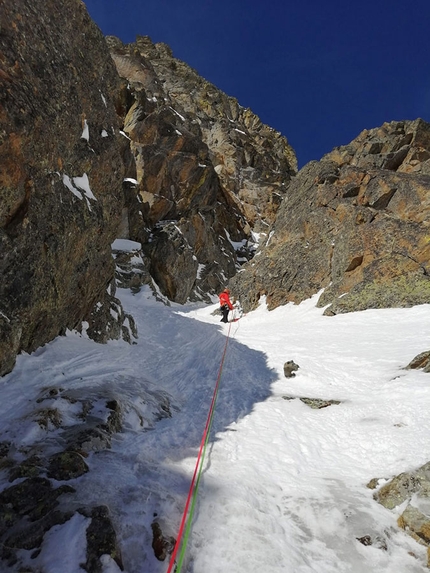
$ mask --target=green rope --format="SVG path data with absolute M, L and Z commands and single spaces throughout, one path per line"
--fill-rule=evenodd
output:
M 188 540 L 190 535 L 194 512 L 196 504 L 198 490 L 203 470 L 204 462 L 208 443 L 213 422 L 214 412 L 215 414 L 215 408 L 218 396 L 219 384 L 221 377 L 224 362 L 226 347 L 227 347 L 228 337 L 227 338 L 218 378 L 216 391 L 214 399 L 212 411 L 202 453 L 197 479 L 194 489 L 188 518 L 179 556 L 177 564 L 175 568 L 175 573 L 181 573 L 181 570 L 187 547 Z
M 199 485 L 203 469 L 204 460 L 206 452 L 207 442 L 206 440 L 202 457 L 198 475 L 194 491 L 188 519 L 186 528 L 177 565 L 175 569 L 175 573 L 180 573 L 187 548 L 188 541 L 191 530 L 191 528 L 197 497 Z

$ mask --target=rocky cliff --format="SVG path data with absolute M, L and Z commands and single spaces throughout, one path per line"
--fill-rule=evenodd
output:
M 236 273 L 238 266 L 252 256 L 254 247 L 253 232 L 265 231 L 272 222 L 286 188 L 297 167 L 296 158 L 286 139 L 274 130 L 262 124 L 258 117 L 202 78 L 186 64 L 175 58 L 166 44 L 153 44 L 148 37 L 139 37 L 135 43 L 126 45 L 116 38 L 108 37 L 108 44 L 119 74 L 125 80 L 122 92 L 124 126 L 136 163 L 137 203 L 133 195 L 128 203 L 127 224 L 129 238 L 141 242 L 151 275 L 168 299 L 183 303 L 188 299 L 209 298 Z
M 102 35 L 79 0 L 69 0 L 60 7 L 51 0 L 19 0 L 0 4 L 1 27 L 0 44 L 0 295 L 0 375 L 12 369 L 17 352 L 30 352 L 67 329 L 80 328 L 83 321 L 87 321 L 90 334 L 100 341 L 120 334 L 121 326 L 110 314 L 112 304 L 117 316 L 123 312 L 114 297 L 114 270 L 110 244 L 117 234 L 123 201 L 124 158 L 127 154 L 128 142 L 120 132 L 121 123 L 113 103 L 119 92 L 119 79 Z
M 139 262 L 140 275 L 132 271 L 133 287 L 149 282 L 168 299 L 181 303 L 189 300 L 210 300 L 255 250 L 256 233 L 269 228 L 297 164 L 293 150 L 278 132 L 262 124 L 258 118 L 174 57 L 166 44 L 153 44 L 148 37 L 139 37 L 135 44 L 124 45 L 116 38 L 105 39 L 79 0 L 69 0 L 61 10 L 51 2 L 19 0 L 12 5 L 1 5 L 0 72 L 2 87 L 0 95 L 0 249 L 0 375 L 12 369 L 18 352 L 31 352 L 67 329 L 85 329 L 92 338 L 103 343 L 110 337 L 131 336 L 123 325 L 125 315 L 115 295 L 114 266 L 122 272 L 121 286 L 129 286 L 126 273 Z M 116 265 L 112 257 L 111 244 L 116 237 L 132 239 L 142 245 L 130 254 L 116 252 Z
M 139 262 L 139 273 L 132 273 L 133 288 L 146 281 L 172 301 L 209 300 L 228 280 L 246 309 L 255 307 L 261 295 L 266 295 L 270 309 L 290 301 L 298 302 L 323 289 L 319 302 L 329 314 L 368 308 L 411 305 L 429 301 L 428 257 L 429 253 L 430 126 L 421 120 L 388 123 L 363 133 L 349 145 L 337 148 L 317 162 L 311 162 L 296 175 L 296 158 L 286 139 L 176 58 L 165 44 L 153 44 L 148 37 L 138 37 L 135 43 L 126 45 L 116 38 L 104 39 L 79 0 L 70 0 L 60 12 L 51 2 L 20 0 L 12 6 L 2 5 L 0 123 L 0 248 L 0 375 L 10 370 L 19 351 L 30 352 L 68 329 L 87 327 L 89 335 L 100 341 L 123 334 L 124 314 L 115 296 L 114 267 L 110 245 L 117 236 L 141 243 L 131 255 L 117 253 L 116 266 L 123 270 L 122 286 L 127 286 L 126 273 Z M 258 235 L 263 237 L 257 255 L 253 258 Z
M 254 258 L 231 282 L 246 309 L 255 307 L 261 295 L 266 295 L 269 309 L 291 301 L 297 303 L 324 289 L 317 304 L 328 307 L 325 312 L 329 314 L 374 308 L 405 306 L 426 303 L 430 300 L 430 229 L 430 125 L 419 119 L 414 121 L 392 122 L 375 129 L 363 131 L 351 144 L 337 148 L 317 162 L 311 162 L 302 169 L 289 187 L 270 233 Z

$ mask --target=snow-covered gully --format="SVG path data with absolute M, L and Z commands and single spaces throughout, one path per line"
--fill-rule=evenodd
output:
M 430 375 L 403 369 L 415 355 L 430 348 L 430 304 L 408 309 L 371 310 L 326 318 L 313 298 L 297 306 L 289 305 L 268 312 L 264 304 L 232 326 L 207 457 L 183 570 L 189 573 L 347 573 L 421 573 L 426 571 L 426 550 L 397 526 L 397 510 L 389 511 L 377 503 L 367 485 L 373 477 L 383 480 L 426 463 L 430 458 L 429 427 Z M 68 333 L 30 355 L 20 356 L 14 371 L 1 380 L 0 441 L 9 441 L 18 452 L 31 450 L 43 442 L 55 445 L 60 429 L 37 424 L 32 413 L 37 399 L 48 388 L 61 388 L 54 406 L 60 411 L 63 426 L 71 425 L 78 414 L 76 401 L 61 399 L 61 392 L 90 399 L 95 416 L 103 410 L 103 396 L 122 402 L 123 426 L 108 448 L 88 455 L 89 472 L 69 482 L 77 492 L 69 497 L 69 505 L 108 505 L 116 531 L 126 573 L 166 573 L 168 560 L 158 562 L 151 548 L 154 519 L 167 537 L 176 535 L 184 507 L 228 329 L 213 313 L 216 305 L 163 306 L 145 289 L 137 294 L 119 290 L 124 308 L 135 317 L 140 334 L 136 345 L 118 341 L 101 346 L 75 333 Z M 77 573 L 85 555 L 88 518 L 76 513 L 72 519 L 49 530 L 38 555 L 21 548 L 18 559 L 45 573 Z M 323 409 L 312 409 L 302 401 L 303 396 L 339 402 Z M 295 377 L 286 379 L 282 367 L 289 359 L 300 365 Z M 117 573 L 120 567 L 107 555 L 102 560 L 104 573 Z M 11 486 L 4 470 L 0 471 L 0 489 Z M 374 540 L 371 546 L 359 542 L 366 535 Z

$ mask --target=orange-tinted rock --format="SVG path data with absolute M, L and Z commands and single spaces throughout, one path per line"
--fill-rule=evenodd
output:
M 113 277 L 114 270 L 109 244 L 116 236 L 122 204 L 123 159 L 125 138 L 119 134 L 120 124 L 112 102 L 119 89 L 119 81 L 101 32 L 89 17 L 82 2 L 73 0 L 61 6 L 51 0 L 17 0 L 1 3 L 0 74 L 0 327 L 0 375 L 13 368 L 16 354 L 23 350 L 29 352 L 70 328 L 79 327 L 83 320 L 88 320 L 95 303 L 106 303 L 106 288 Z
M 166 44 L 153 44 L 148 37 L 138 37 L 135 43 L 124 46 L 117 38 L 108 37 L 109 46 L 119 74 L 127 82 L 129 97 L 123 97 L 124 130 L 128 137 L 136 162 L 139 203 L 132 198 L 128 205 L 130 238 L 143 243 L 143 250 L 150 263 L 150 272 L 163 293 L 170 299 L 182 303 L 189 299 L 201 299 L 217 292 L 253 252 L 251 231 L 264 229 L 272 222 L 288 183 L 296 167 L 295 155 L 285 138 L 265 125 L 251 112 L 240 107 L 237 102 L 207 82 L 186 64 L 174 58 Z
M 246 265 L 246 270 L 232 280 L 233 287 L 247 308 L 254 307 L 260 296 L 265 293 L 270 308 L 292 301 L 299 302 L 324 289 L 319 301 L 320 306 L 328 305 L 327 314 L 366 309 L 420 304 L 430 301 L 430 222 L 430 157 L 430 125 L 421 120 L 388 123 L 380 128 L 364 132 L 350 144 L 336 149 L 318 162 L 311 162 L 301 170 L 290 186 L 265 245 L 261 247 L 259 256 Z M 419 163 L 417 157 L 425 159 Z

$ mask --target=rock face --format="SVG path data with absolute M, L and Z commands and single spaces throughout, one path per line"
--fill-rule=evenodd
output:
M 235 295 L 239 296 L 245 310 L 255 307 L 261 295 L 266 295 L 269 309 L 290 301 L 297 303 L 324 289 L 318 304 L 327 307 L 326 315 L 370 308 L 405 306 L 429 302 L 430 297 L 429 263 L 430 249 L 430 125 L 419 120 L 387 123 L 380 128 L 362 132 L 350 145 L 337 148 L 318 162 L 311 162 L 302 169 L 291 184 L 267 239 L 251 262 L 230 282 Z
M 252 231 L 266 229 L 273 220 L 287 185 L 296 168 L 296 158 L 285 138 L 262 123 L 251 111 L 240 107 L 236 100 L 227 96 L 202 78 L 186 64 L 174 58 L 165 44 L 153 44 L 148 37 L 138 37 L 135 44 L 123 45 L 117 38 L 107 37 L 111 53 L 120 76 L 125 79 L 121 97 L 125 132 L 130 138 L 130 144 L 136 163 L 136 171 L 128 176 L 136 178 L 139 198 L 137 203 L 132 193 L 127 204 L 127 237 L 142 243 L 144 253 L 149 262 L 149 272 L 165 296 L 181 304 L 188 299 L 200 299 L 216 292 L 237 271 L 238 265 L 252 257 Z
M 297 170 L 297 162 L 294 151 L 282 135 L 266 125 L 249 109 L 243 108 L 236 99 L 228 96 L 212 84 L 206 81 L 185 63 L 173 57 L 170 49 L 164 44 L 153 44 L 148 37 L 139 37 L 136 44 L 139 53 L 150 61 L 161 85 L 169 95 L 171 105 L 176 109 L 182 110 L 196 133 L 200 136 L 209 149 L 210 158 L 224 188 L 234 199 L 237 207 L 256 231 L 267 231 L 267 224 L 272 222 L 291 176 L 295 175 Z
M 0 277 L 0 376 L 12 369 L 17 353 L 23 350 L 29 352 L 68 329 L 79 328 L 84 319 L 89 323 L 89 333 L 93 324 L 94 306 L 97 302 L 96 323 L 92 334 L 103 342 L 113 334 L 105 320 L 112 320 L 109 309 L 114 293 L 114 286 L 107 291 L 115 273 L 109 245 L 117 235 L 123 202 L 124 161 L 127 157 L 128 142 L 120 133 L 121 124 L 112 101 L 120 92 L 118 78 L 103 37 L 79 0 L 69 0 L 60 7 L 51 0 L 18 0 L 1 3 L 0 68 Z M 120 335 L 121 325 L 112 329 Z

